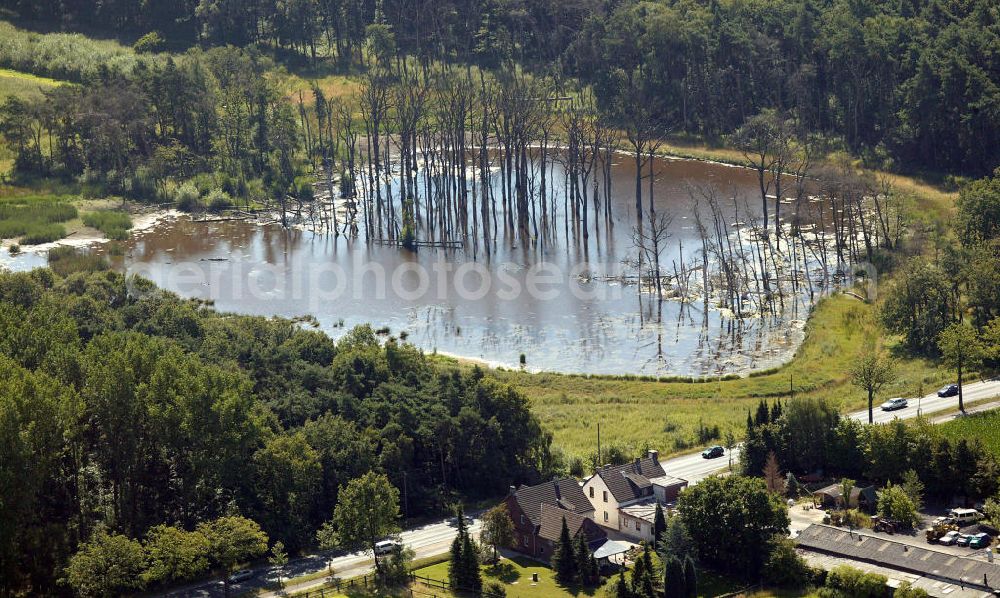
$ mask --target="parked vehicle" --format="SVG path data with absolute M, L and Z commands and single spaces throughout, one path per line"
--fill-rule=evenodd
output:
M 254 572 L 247 569 L 243 569 L 235 572 L 229 577 L 228 582 L 232 584 L 236 584 L 250 579 L 254 576 Z
M 979 549 L 986 548 L 990 546 L 992 542 L 992 538 L 986 533 L 979 533 L 971 536 L 968 545 L 970 548 Z
M 937 396 L 942 398 L 956 396 L 959 394 L 959 386 L 956 384 L 951 384 L 943 387 L 937 391 Z
M 702 453 L 702 457 L 706 459 L 711 459 L 720 457 L 724 455 L 724 451 L 723 447 L 719 446 L 714 446 L 704 450 Z
M 905 398 L 892 398 L 885 402 L 881 406 L 882 411 L 890 411 L 902 409 L 908 407 L 908 400 Z
M 957 527 L 943 520 L 945 519 L 940 517 L 938 522 L 936 520 L 932 527 L 926 530 L 925 534 L 928 542 L 933 543 L 938 542 L 949 533 L 953 532 L 957 534 Z
M 955 523 L 961 527 L 981 520 L 983 516 L 980 512 L 975 509 L 956 508 L 948 511 L 948 517 Z
M 374 550 L 375 554 L 380 556 L 391 553 L 401 546 L 400 543 L 394 540 L 382 540 L 384 541 L 376 542 Z
M 953 530 L 948 532 L 939 538 L 938 543 L 942 545 L 948 546 L 955 545 L 958 539 L 962 535 L 957 531 Z
M 964 547 L 968 547 L 972 536 L 965 534 L 959 534 L 959 535 L 955 543 L 956 546 Z

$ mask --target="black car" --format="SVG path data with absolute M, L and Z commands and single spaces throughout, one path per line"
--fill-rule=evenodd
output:
M 941 388 L 937 393 L 937 396 L 942 398 L 955 396 L 959 394 L 959 386 L 956 384 L 951 384 Z
M 706 459 L 711 459 L 720 457 L 724 455 L 724 451 L 723 447 L 719 446 L 715 446 L 705 449 L 702 453 L 702 457 Z

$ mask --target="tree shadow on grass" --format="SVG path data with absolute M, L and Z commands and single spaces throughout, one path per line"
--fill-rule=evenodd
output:
M 497 565 L 495 565 L 488 570 L 488 573 L 492 578 L 494 569 L 505 570 L 509 571 L 510 579 L 497 576 L 498 580 L 508 584 L 518 581 L 522 575 L 521 571 L 546 565 L 540 562 L 521 555 L 516 556 L 510 555 L 506 555 L 506 559 Z M 573 596 L 594 596 L 598 593 L 602 586 L 587 587 L 576 584 L 564 585 L 556 582 L 556 586 L 569 594 Z M 548 568 L 547 573 L 554 576 L 555 572 Z
M 512 564 L 508 562 L 499 562 L 488 567 L 486 571 L 488 576 L 506 584 L 511 584 L 519 580 L 521 576 L 520 572 L 516 570 Z

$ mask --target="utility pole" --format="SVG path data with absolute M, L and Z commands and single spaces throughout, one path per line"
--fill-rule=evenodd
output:
M 603 462 L 602 459 L 601 449 L 600 426 L 600 423 L 597 424 L 597 462 L 594 469 L 600 468 Z

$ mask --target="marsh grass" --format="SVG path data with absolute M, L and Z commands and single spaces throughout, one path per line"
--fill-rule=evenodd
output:
M 57 240 L 66 236 L 66 230 L 62 223 L 72 220 L 77 217 L 77 210 L 66 198 L 58 196 L 14 196 L 0 198 L 0 238 L 19 238 L 22 245 L 31 245 L 45 243 Z
M 76 272 L 95 272 L 109 269 L 110 265 L 105 258 L 90 251 L 71 247 L 54 247 L 48 253 L 48 265 L 56 273 L 64 277 Z
M 83 223 L 87 226 L 100 230 L 107 238 L 117 241 L 122 241 L 127 239 L 129 230 L 134 226 L 128 213 L 118 211 L 103 210 L 99 211 L 91 212 L 83 214 Z

